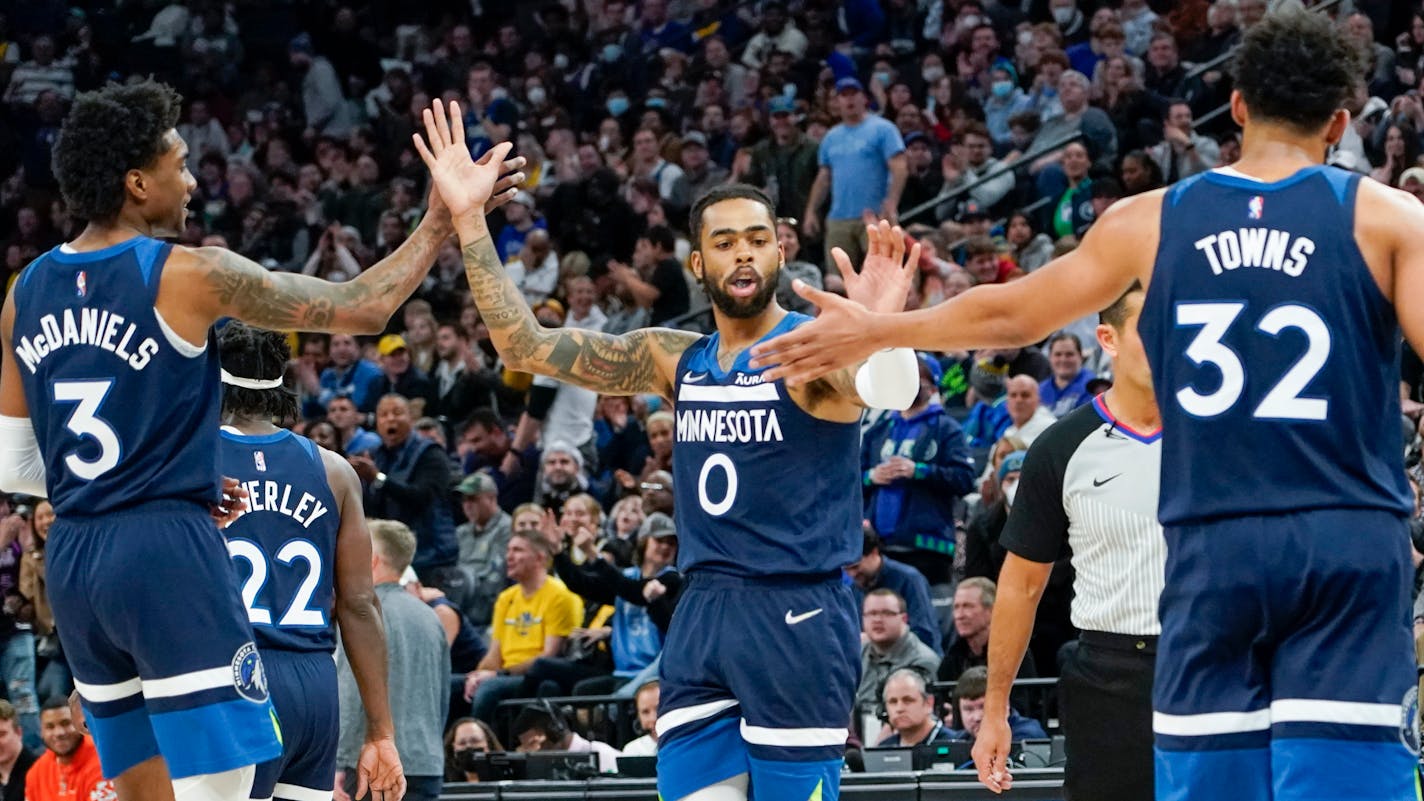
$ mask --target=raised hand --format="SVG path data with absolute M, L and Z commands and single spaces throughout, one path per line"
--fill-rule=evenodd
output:
M 495 196 L 506 156 L 513 146 L 507 142 L 496 145 L 477 162 L 472 159 L 465 143 L 463 122 L 458 103 L 452 101 L 447 112 L 442 101 L 436 98 L 431 108 L 422 112 L 427 136 L 413 135 L 414 146 L 431 173 L 432 182 L 452 217 L 484 213 L 485 205 Z
M 833 249 L 832 254 L 840 270 L 848 297 L 875 312 L 891 313 L 902 311 L 913 283 L 915 272 L 920 259 L 921 247 L 917 242 L 911 247 L 908 261 L 905 257 L 905 234 L 899 226 L 892 227 L 888 221 L 882 220 L 877 224 L 867 226 L 868 245 L 866 257 L 858 274 L 853 268 L 847 254 L 840 248 Z
M 871 324 L 872 313 L 861 303 L 813 288 L 798 279 L 793 282 L 793 290 L 819 308 L 819 314 L 815 320 L 753 347 L 751 366 L 758 369 L 770 367 L 764 375 L 766 382 L 784 378 L 789 386 L 804 385 L 835 370 L 862 362 L 878 349 L 865 335 Z

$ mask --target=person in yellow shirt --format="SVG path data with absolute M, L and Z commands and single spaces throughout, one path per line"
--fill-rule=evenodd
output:
M 466 676 L 465 698 L 472 701 L 472 715 L 493 725 L 495 708 L 503 699 L 517 697 L 525 692 L 525 674 L 538 657 L 558 657 L 567 638 L 583 618 L 583 601 L 547 570 L 552 556 L 547 541 L 537 532 L 516 532 L 511 536 L 506 553 L 506 574 L 515 584 L 501 592 L 494 605 L 489 650 L 476 669 Z

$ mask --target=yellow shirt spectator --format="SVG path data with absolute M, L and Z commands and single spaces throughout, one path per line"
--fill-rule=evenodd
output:
M 499 645 L 503 669 L 539 657 L 544 650 L 546 637 L 567 637 L 574 628 L 580 624 L 583 616 L 583 601 L 557 577 L 550 576 L 533 595 L 526 597 L 521 586 L 516 584 L 503 590 L 497 598 L 492 618 L 491 639 Z

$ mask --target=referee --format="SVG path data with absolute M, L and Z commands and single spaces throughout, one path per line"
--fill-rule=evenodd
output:
M 1008 554 L 999 577 L 998 596 L 991 625 L 985 717 L 972 754 L 982 783 L 997 792 L 1011 785 L 1005 761 L 1010 749 L 1008 694 L 1032 631 L 1038 605 L 1055 560 L 1069 548 L 1075 573 L 1071 620 L 1082 632 L 1077 649 L 1063 661 L 1058 689 L 1061 718 L 1066 740 L 1064 796 L 1067 801 L 1137 801 L 1154 798 L 1151 688 L 1159 624 L 1156 610 L 1163 583 L 1166 548 L 1157 513 L 1160 466 L 1160 423 L 1148 363 L 1136 328 L 1144 294 L 1138 283 L 1101 314 L 1096 338 L 1112 360 L 1114 386 L 1091 403 L 1074 410 L 1046 431 L 1030 448 L 1001 540 Z

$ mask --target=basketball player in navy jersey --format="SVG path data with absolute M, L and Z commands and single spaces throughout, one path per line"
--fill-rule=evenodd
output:
M 758 363 L 780 363 L 769 374 L 797 384 L 889 345 L 949 351 L 1030 344 L 1120 295 L 1136 278 L 1147 288 L 1139 325 L 1163 419 L 1160 515 L 1169 547 L 1153 703 L 1158 799 L 1415 799 L 1412 685 L 1415 673 L 1409 626 L 1409 490 L 1403 473 L 1398 385 L 1399 327 L 1416 349 L 1424 345 L 1424 207 L 1411 195 L 1322 164 L 1350 121 L 1342 106 L 1362 70 L 1360 54 L 1326 18 L 1297 9 L 1278 11 L 1247 32 L 1235 57 L 1234 119 L 1244 127 L 1242 158 L 1230 168 L 1204 173 L 1162 190 L 1122 200 L 1103 215 L 1074 252 L 1014 283 L 971 290 L 931 310 L 881 316 L 823 293 L 803 291 L 823 309 L 820 319 L 757 351 Z M 992 789 L 1009 786 L 1001 747 L 988 783 Z
M 269 692 L 282 725 L 283 756 L 258 766 L 250 798 L 300 801 L 332 797 L 339 721 L 335 650 L 337 624 L 367 712 L 366 743 L 358 760 L 357 798 L 364 796 L 368 784 L 388 789 L 385 799 L 399 801 L 406 785 L 397 753 L 380 745 L 394 734 L 387 693 L 386 646 L 382 619 L 372 584 L 370 535 L 366 528 L 360 481 L 348 461 L 272 423 L 297 416 L 296 395 L 282 385 L 290 353 L 285 335 L 229 321 L 219 337 L 223 393 L 220 467 L 223 475 L 237 479 L 248 492 L 246 510 L 224 528 L 229 553 L 238 564 L 243 597 L 267 677 Z
M 221 535 L 208 513 L 219 497 L 219 363 L 210 327 L 226 316 L 275 329 L 376 334 L 427 274 L 439 245 L 453 229 L 437 197 L 411 237 L 387 258 L 348 283 L 335 284 L 296 274 L 273 272 L 224 248 L 185 248 L 160 241 L 184 230 L 193 178 L 184 165 L 188 148 L 175 131 L 182 99 L 162 83 L 142 82 L 84 94 L 76 99 L 54 147 L 55 172 L 70 211 L 88 222 L 79 236 L 29 264 L 5 300 L 0 326 L 5 358 L 0 373 L 0 488 L 50 497 L 57 515 L 47 551 L 51 604 L 106 776 L 113 777 L 121 801 L 247 799 L 255 764 L 279 757 L 282 749 L 262 666 Z M 519 167 L 502 162 L 507 146 L 475 168 L 493 174 Z M 494 203 L 506 199 L 505 184 L 495 184 Z M 395 752 L 389 738 L 377 747 Z
M 842 759 L 858 676 L 859 624 L 853 596 L 841 579 L 841 567 L 858 560 L 862 543 L 858 478 L 859 421 L 864 405 L 906 408 L 918 389 L 918 363 L 908 350 L 881 354 L 860 371 L 842 371 L 794 390 L 768 380 L 746 363 L 750 344 L 808 321 L 775 305 L 776 277 L 785 259 L 776 238 L 774 209 L 764 193 L 743 184 L 718 187 L 696 200 L 690 218 L 695 249 L 689 264 L 713 301 L 717 333 L 710 336 L 666 329 L 642 329 L 620 336 L 540 325 L 502 265 L 481 211 L 490 182 L 477 175 L 463 141 L 458 107 L 446 111 L 438 101 L 425 118 L 428 140 L 415 141 L 455 222 L 473 295 L 497 348 L 510 369 L 544 374 L 606 394 L 656 393 L 675 402 L 678 417 L 674 458 L 679 568 L 688 579 L 662 653 L 659 731 L 659 793 L 665 801 L 747 799 L 749 782 L 755 797 L 783 801 L 838 798 Z M 883 223 L 870 234 L 871 254 L 859 276 L 840 253 L 849 296 L 883 310 L 903 307 L 912 270 L 904 268 L 904 235 Z

